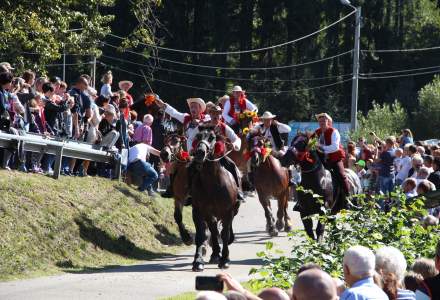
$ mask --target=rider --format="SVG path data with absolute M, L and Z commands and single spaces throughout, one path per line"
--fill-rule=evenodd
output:
M 245 91 L 239 86 L 234 86 L 232 90 L 232 94 L 226 102 L 225 102 L 223 110 L 223 118 L 227 124 L 233 128 L 235 132 L 238 132 L 238 115 L 243 112 L 247 110 L 247 111 L 258 112 L 258 108 L 251 102 L 247 99 L 245 95 Z
M 203 123 L 208 122 L 210 119 L 209 115 L 205 115 L 204 112 L 206 109 L 206 105 L 203 99 L 199 98 L 191 98 L 186 100 L 190 110 L 190 114 L 178 112 L 177 110 L 170 105 L 157 98 L 155 100 L 157 104 L 160 108 L 165 108 L 165 113 L 169 115 L 178 121 L 183 124 L 184 129 L 187 140 L 187 148 L 188 152 L 191 152 L 193 143 L 195 137 L 199 131 L 198 126 Z M 169 198 L 173 197 L 173 193 L 172 188 L 174 177 L 171 170 L 170 179 L 170 183 L 167 190 L 162 194 L 163 197 L 167 197 Z
M 331 117 L 326 113 L 321 113 L 316 116 L 319 124 L 319 128 L 315 132 L 314 136 L 318 137 L 318 147 L 319 151 L 325 155 L 325 159 L 324 163 L 327 169 L 332 170 L 342 185 L 345 193 L 348 194 L 349 192 L 349 183 L 345 174 L 345 170 L 343 162 L 345 158 L 345 153 L 341 141 L 340 132 L 335 128 L 331 126 L 333 122 Z
M 275 114 L 274 116 L 271 112 L 267 111 L 259 118 L 263 122 L 257 125 L 252 129 L 259 131 L 263 137 L 270 141 L 272 148 L 272 152 L 276 156 L 280 155 L 284 155 L 287 149 L 286 142 L 286 138 L 281 135 L 288 134 L 291 130 L 290 126 L 273 119 L 277 118 Z
M 214 131 L 217 137 L 224 137 L 228 139 L 232 145 L 234 151 L 239 151 L 241 147 L 241 140 L 230 127 L 221 120 L 222 110 L 220 106 L 213 106 L 207 111 L 211 117 L 211 121 L 204 125 L 210 126 L 214 126 Z M 226 156 L 225 156 L 225 150 L 224 141 L 217 141 L 215 147 L 215 155 L 218 157 L 223 157 L 220 160 L 220 164 L 227 170 L 232 174 L 236 182 L 238 189 L 238 200 L 243 200 L 243 195 L 240 187 L 240 183 L 239 172 L 233 160 Z

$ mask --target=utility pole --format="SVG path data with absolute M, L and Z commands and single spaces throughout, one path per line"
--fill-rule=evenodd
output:
M 359 93 L 358 89 L 358 85 L 360 64 L 360 41 L 361 19 L 361 7 L 357 7 L 356 9 L 355 40 L 353 58 L 353 67 L 352 88 L 351 111 L 351 130 L 354 131 L 358 128 L 357 119 L 358 93 Z
M 63 80 L 65 83 L 66 79 L 66 56 L 65 45 L 63 42 Z
M 96 65 L 97 61 L 96 60 L 96 56 L 94 56 L 93 59 L 93 69 L 92 74 L 93 72 L 92 80 L 93 84 L 93 88 L 96 88 Z

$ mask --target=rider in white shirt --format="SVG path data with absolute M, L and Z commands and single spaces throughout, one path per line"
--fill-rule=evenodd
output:
M 262 122 L 254 127 L 253 130 L 259 130 L 260 134 L 270 141 L 272 148 L 273 152 L 275 152 L 275 156 L 279 156 L 276 154 L 284 155 L 287 149 L 286 140 L 280 135 L 290 133 L 291 127 L 276 120 L 275 121 L 276 115 L 274 115 L 270 112 L 266 110 L 260 118 Z

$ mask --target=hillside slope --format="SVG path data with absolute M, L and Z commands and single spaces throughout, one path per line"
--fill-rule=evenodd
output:
M 125 184 L 101 178 L 90 177 L 84 178 L 62 177 L 58 180 L 39 175 L 0 171 L 0 280 L 37 276 L 62 271 L 79 271 L 90 268 L 133 263 L 139 260 L 145 260 L 168 253 L 173 253 L 181 244 L 173 217 L 173 200 L 159 198 L 151 199 L 146 195 Z M 183 212 L 186 223 L 191 224 L 191 216 L 189 212 Z

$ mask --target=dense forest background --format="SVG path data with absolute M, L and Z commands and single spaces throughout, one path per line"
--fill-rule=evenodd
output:
M 111 68 L 116 80 L 127 79 L 135 81 L 134 93 L 140 97 L 149 88 L 141 73 L 145 74 L 154 91 L 164 99 L 183 109 L 187 97 L 196 96 L 213 101 L 237 83 L 247 90 L 249 97 L 260 105 L 262 110 L 270 110 L 284 120 L 309 121 L 315 112 L 328 111 L 339 121 L 349 121 L 351 93 L 352 53 L 306 65 L 286 68 L 259 70 L 239 70 L 233 68 L 267 68 L 301 64 L 337 55 L 354 49 L 354 15 L 317 35 L 290 45 L 262 52 L 227 55 L 198 55 L 160 50 L 146 44 L 154 43 L 164 47 L 197 51 L 232 51 L 261 48 L 293 40 L 322 28 L 350 13 L 352 9 L 341 4 L 339 0 L 197 0 L 128 1 L 124 0 L 90 1 L 76 0 L 62 5 L 77 5 L 75 9 L 84 12 L 85 20 L 72 20 L 82 26 L 92 26 L 82 38 L 70 39 L 69 54 L 81 53 L 81 55 L 67 55 L 68 70 L 67 79 L 72 80 L 77 74 L 90 71 L 92 58 L 97 57 L 98 75 Z M 417 93 L 426 84 L 432 80 L 435 72 L 440 71 L 440 49 L 402 52 L 375 52 L 374 49 L 402 49 L 432 47 L 438 46 L 440 38 L 440 1 L 426 0 L 352 0 L 353 5 L 362 7 L 361 52 L 360 72 L 366 77 L 386 77 L 408 73 L 382 73 L 416 68 L 433 67 L 417 76 L 365 79 L 359 82 L 359 109 L 366 112 L 374 103 L 393 103 L 397 98 L 410 114 L 418 109 Z M 37 51 L 53 50 L 50 57 L 22 54 L 33 49 L 26 43 L 11 45 L 2 43 L 2 61 L 6 60 L 23 68 L 29 66 L 50 74 L 61 74 L 61 68 L 63 48 L 58 46 L 55 52 L 50 44 L 43 44 Z M 204 68 L 172 63 L 165 60 L 228 68 Z M 91 24 L 87 22 L 87 14 L 104 17 Z M 144 4 L 154 2 L 154 11 Z M 126 52 L 111 46 L 122 46 Z M 86 8 L 80 6 L 81 2 L 88 3 Z M 117 36 L 130 38 L 121 41 Z M 52 7 L 60 1 L 54 0 Z M 29 2 L 22 0 L 13 3 Z

